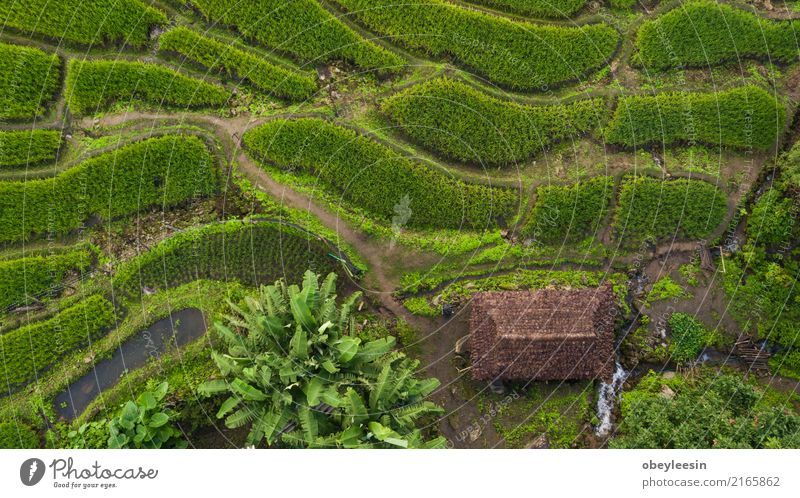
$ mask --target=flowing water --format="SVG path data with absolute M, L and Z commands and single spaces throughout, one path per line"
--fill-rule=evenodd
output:
M 628 376 L 628 372 L 623 369 L 621 365 L 617 362 L 611 383 L 607 383 L 603 382 L 599 388 L 597 406 L 597 415 L 600 422 L 595 430 L 596 436 L 606 436 L 613 426 L 612 417 L 612 412 L 619 394 L 625 381 Z
M 57 415 L 71 421 L 79 416 L 102 391 L 116 385 L 124 373 L 142 366 L 151 358 L 158 358 L 171 347 L 180 347 L 201 336 L 207 329 L 203 313 L 199 309 L 189 308 L 173 313 L 168 317 L 158 321 L 121 344 L 110 358 L 98 362 L 93 369 L 73 383 L 55 398 L 55 408 Z

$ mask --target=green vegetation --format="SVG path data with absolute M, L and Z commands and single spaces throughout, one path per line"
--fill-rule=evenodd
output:
M 0 3 L 0 16 L 5 26 L 13 28 L 26 35 L 34 33 L 59 41 L 65 41 L 83 45 L 108 45 L 113 44 L 140 47 L 148 42 L 150 31 L 155 27 L 167 24 L 167 18 L 161 11 L 148 6 L 140 0 L 115 0 L 111 2 L 104 0 L 35 0 L 15 1 L 11 0 Z
M 536 191 L 536 201 L 529 217 L 522 231 L 524 235 L 547 244 L 576 242 L 596 232 L 606 216 L 609 204 L 613 195 L 613 177 L 597 177 L 568 186 L 547 185 L 539 186 Z
M 119 415 L 110 420 L 108 426 L 109 434 L 108 447 L 112 449 L 129 448 L 148 449 L 171 448 L 186 448 L 187 442 L 183 437 L 181 431 L 171 425 L 170 421 L 175 418 L 175 413 L 170 409 L 166 407 L 164 398 L 168 391 L 170 385 L 164 381 L 154 389 L 145 391 L 134 401 L 130 400 L 122 406 Z
M 678 92 L 644 96 L 626 96 L 619 99 L 615 113 L 605 132 L 605 137 L 608 142 L 629 147 L 652 145 L 664 146 L 679 143 L 693 144 L 699 142 L 714 146 L 721 146 L 745 149 L 767 150 L 775 144 L 777 138 L 783 131 L 786 112 L 783 106 L 771 95 L 763 89 L 753 86 L 743 87 L 712 93 Z
M 229 43 L 223 43 L 185 27 L 178 27 L 161 35 L 159 39 L 159 50 L 179 53 L 190 61 L 196 62 L 211 71 L 223 72 L 232 77 L 244 80 L 256 87 L 278 97 L 294 100 L 305 100 L 315 93 L 317 89 L 316 83 L 311 74 L 304 74 L 292 69 L 274 64 L 251 52 L 239 48 Z
M 371 29 L 389 37 L 397 43 L 435 57 L 449 55 L 493 82 L 515 89 L 531 90 L 582 78 L 586 74 L 602 68 L 615 52 L 620 36 L 615 29 L 605 24 L 593 24 L 577 27 L 547 26 L 515 21 L 459 7 L 440 0 L 334 0 Z
M 75 272 L 82 273 L 92 264 L 93 255 L 89 248 L 78 248 L 58 254 L 48 255 L 39 255 L 0 261 L 0 311 L 10 306 L 28 304 L 33 297 L 39 297 L 57 287 L 69 273 Z
M 667 321 L 671 334 L 671 340 L 669 348 L 669 352 L 672 359 L 679 364 L 689 363 L 695 360 L 703 349 L 708 346 L 712 336 L 705 328 L 702 323 L 690 315 L 683 313 L 672 313 Z
M 746 231 L 748 238 L 764 245 L 777 245 L 786 240 L 792 229 L 793 223 L 792 217 L 793 207 L 792 199 L 783 197 L 777 188 L 772 188 L 763 194 L 754 205 L 746 224 Z
M 9 167 L 29 166 L 48 161 L 53 161 L 56 157 L 61 144 L 61 134 L 59 130 L 32 129 L 24 131 L 0 131 L 0 167 Z
M 652 288 L 648 294 L 645 301 L 646 306 L 648 306 L 654 302 L 659 301 L 690 297 L 691 295 L 687 292 L 676 282 L 670 276 L 664 276 L 654 283 Z
M 67 73 L 65 95 L 70 111 L 77 115 L 95 113 L 108 107 L 116 101 L 140 100 L 156 106 L 170 106 L 184 108 L 222 106 L 230 97 L 230 93 L 221 86 L 183 75 L 175 71 L 156 64 L 118 60 L 80 60 L 74 59 L 70 61 Z
M 60 77 L 60 68 L 61 62 L 58 56 L 54 54 L 48 54 L 38 49 L 0 43 L 0 119 L 7 120 L 26 120 L 44 115 L 45 107 L 53 98 L 58 88 Z M 11 2 L 16 5 L 22 5 L 22 2 Z M 5 158 L 5 151 L 1 157 Z
M 455 228 L 478 228 L 497 225 L 497 218 L 511 218 L 518 198 L 514 190 L 469 183 L 450 177 L 423 164 L 412 160 L 351 130 L 320 119 L 309 118 L 292 120 L 276 119 L 245 132 L 243 141 L 247 149 L 260 159 L 283 168 L 299 168 L 314 175 L 340 193 L 344 198 L 387 223 L 401 216 L 408 226 Z
M 621 408 L 623 417 L 617 436 L 609 442 L 612 448 L 796 448 L 800 446 L 800 418 L 788 399 L 771 400 L 782 396 L 744 381 L 739 373 L 718 373 L 714 371 L 700 371 L 699 375 L 664 378 L 651 371 L 639 383 L 635 389 L 623 395 Z
M 136 212 L 151 206 L 169 207 L 199 196 L 206 196 L 215 192 L 217 183 L 213 159 L 202 140 L 193 136 L 172 135 L 143 140 L 87 160 L 51 178 L 14 182 L 0 182 L 0 241 L 15 241 L 24 240 L 35 234 L 51 233 L 56 234 L 65 233 L 78 227 L 91 216 L 96 215 L 106 219 Z
M 775 21 L 762 18 L 750 12 L 724 4 L 708 1 L 698 1 L 683 4 L 655 19 L 644 22 L 637 33 L 636 45 L 641 63 L 648 68 L 659 69 L 689 67 L 707 67 L 729 62 L 739 63 L 744 58 L 761 59 L 780 62 L 791 62 L 797 59 L 797 42 L 796 33 L 800 25 L 797 21 Z
M 554 142 L 583 135 L 596 128 L 607 110 L 602 99 L 588 99 L 569 104 L 544 106 L 526 106 L 488 96 L 460 82 L 446 78 L 440 78 L 414 86 L 391 97 L 384 102 L 383 109 L 410 137 L 448 157 L 463 161 L 508 165 L 528 158 Z
M 30 449 L 39 447 L 39 438 L 35 431 L 28 425 L 20 421 L 2 421 L 0 424 L 0 449 Z
M 268 446 L 353 448 L 358 447 L 440 447 L 444 445 L 443 437 L 425 441 L 416 423 L 421 417 L 442 412 L 441 408 L 423 399 L 439 386 L 437 379 L 419 380 L 413 376 L 420 362 L 407 359 L 403 353 L 392 350 L 396 341 L 390 337 L 363 343 L 354 334 L 354 323 L 350 313 L 361 293 L 354 293 L 338 306 L 334 294 L 336 274 L 330 274 L 320 286 L 317 274 L 306 272 L 302 288 L 279 281 L 274 285 L 262 287 L 257 295 L 246 299 L 243 307 L 231 306 L 232 316 L 214 324 L 227 349 L 212 353 L 222 378 L 205 382 L 198 391 L 207 395 L 225 393 L 229 395 L 216 414 L 229 428 L 250 427 L 247 444 L 259 445 L 265 442 Z
M 588 0 L 561 0 L 557 1 L 551 0 L 468 0 L 472 3 L 481 4 L 501 10 L 522 15 L 534 17 L 562 19 L 573 15 L 583 8 Z
M 115 323 L 114 306 L 100 295 L 93 295 L 75 305 L 64 310 L 47 320 L 30 324 L 0 335 L 0 348 L 3 352 L 0 379 L 7 390 L 15 390 L 34 379 L 64 355 L 74 349 L 84 347 L 101 336 Z
M 166 239 L 147 251 L 124 263 L 119 269 L 114 279 L 114 287 L 138 298 L 141 288 L 166 289 L 201 278 L 225 281 L 236 280 L 251 286 L 272 282 L 281 277 L 299 279 L 307 268 L 327 272 L 335 269 L 336 262 L 326 254 L 331 251 L 317 239 L 298 229 L 289 226 L 268 222 L 253 223 L 234 221 L 192 228 Z
M 683 178 L 664 180 L 638 175 L 630 175 L 623 178 L 619 191 L 619 199 L 614 221 L 614 227 L 619 238 L 627 245 L 632 245 L 648 239 L 659 241 L 674 237 L 682 239 L 702 239 L 714 231 L 723 221 L 726 211 L 726 196 L 714 185 L 703 181 Z
M 254 0 L 243 2 L 236 0 L 184 0 L 198 9 L 207 20 L 233 26 L 245 36 L 283 52 L 290 53 L 304 62 L 314 65 L 339 59 L 344 60 L 364 69 L 387 73 L 397 72 L 405 64 L 402 58 L 372 42 L 365 40 L 313 0 L 295 0 L 288 2 L 281 0 Z

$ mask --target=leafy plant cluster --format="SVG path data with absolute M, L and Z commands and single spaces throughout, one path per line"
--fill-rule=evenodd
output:
M 609 143 L 632 147 L 639 147 L 647 145 L 669 145 L 677 143 L 704 143 L 709 145 L 762 150 L 772 147 L 783 130 L 787 112 L 777 99 L 761 88 L 749 85 L 715 93 L 670 92 L 646 96 L 625 96 L 620 98 L 613 116 L 605 131 L 605 138 Z
M 89 268 L 93 260 L 93 254 L 88 247 L 80 247 L 65 252 L 49 255 L 38 255 L 21 258 L 0 261 L 0 311 L 10 306 L 27 304 L 33 299 L 49 292 L 59 285 L 68 274 L 75 272 L 82 272 Z
M 449 228 L 477 228 L 496 225 L 498 218 L 512 216 L 518 197 L 515 190 L 470 183 L 450 177 L 423 164 L 405 157 L 385 146 L 346 128 L 315 118 L 293 119 L 276 119 L 245 132 L 243 139 L 245 146 L 260 159 L 287 169 L 297 168 L 312 174 L 341 193 L 342 197 L 386 222 L 400 219 L 409 226 Z
M 192 198 L 214 194 L 217 184 L 214 160 L 201 139 L 187 135 L 169 135 L 143 140 L 86 160 L 52 178 L 0 183 L 0 241 L 23 241 L 35 234 L 50 233 L 64 233 L 79 227 L 85 220 L 94 215 L 107 219 L 140 211 L 151 206 L 170 207 Z
M 184 0 L 196 8 L 208 21 L 233 26 L 245 36 L 282 52 L 290 53 L 304 62 L 314 65 L 339 59 L 349 62 L 363 69 L 374 70 L 383 73 L 396 73 L 404 64 L 404 59 L 374 43 L 363 38 L 331 14 L 314 0 L 295 0 L 291 2 L 280 0 L 256 0 L 245 2 L 234 0 Z
M 796 34 L 800 25 L 797 20 L 787 21 L 768 20 L 748 11 L 718 2 L 702 0 L 682 4 L 658 18 L 644 22 L 637 33 L 636 44 L 639 60 L 645 67 L 656 69 L 715 66 L 727 62 L 738 62 L 744 58 L 760 59 L 788 63 L 797 59 L 797 41 Z
M 112 2 L 105 0 L 27 0 L 25 1 L 5 1 L 0 4 L 0 14 L 5 26 L 13 28 L 27 34 L 34 33 L 59 41 L 65 41 L 83 45 L 126 45 L 139 48 L 148 42 L 150 30 L 168 23 L 165 14 L 139 0 L 116 0 Z
M 169 106 L 182 108 L 213 107 L 224 105 L 230 97 L 230 93 L 222 86 L 184 75 L 173 70 L 156 64 L 121 60 L 82 60 L 74 59 L 69 62 L 66 80 L 66 101 L 71 112 L 78 115 L 95 113 L 110 106 L 117 101 L 139 100 L 158 106 Z
M 129 400 L 122 406 L 119 414 L 111 419 L 108 424 L 109 437 L 107 446 L 112 449 L 128 448 L 147 449 L 174 448 L 184 448 L 188 445 L 180 430 L 173 426 L 170 421 L 175 418 L 175 413 L 170 409 L 166 407 L 164 399 L 170 386 L 167 382 L 163 382 L 152 390 L 145 390 L 135 401 Z
M 21 131 L 0 131 L 0 167 L 9 167 L 30 166 L 49 161 L 53 161 L 56 157 L 61 144 L 61 134 L 59 130 L 32 129 Z
M 491 97 L 460 82 L 447 78 L 440 78 L 414 86 L 395 95 L 384 101 L 383 109 L 410 137 L 448 157 L 462 161 L 509 165 L 525 160 L 556 141 L 581 136 L 596 128 L 607 111 L 603 99 L 589 99 L 567 104 L 542 106 L 523 105 Z
M 335 0 L 338 4 L 371 29 L 406 47 L 437 57 L 448 55 L 494 82 L 515 89 L 534 89 L 577 79 L 604 66 L 614 53 L 620 39 L 619 33 L 609 25 L 600 23 L 575 27 L 540 25 L 516 21 L 453 5 L 441 0 Z
M 248 444 L 293 447 L 354 448 L 358 447 L 403 448 L 442 447 L 445 442 L 441 437 L 426 441 L 417 424 L 422 417 L 441 413 L 443 409 L 424 399 L 440 385 L 437 379 L 417 379 L 414 374 L 420 363 L 405 357 L 404 353 L 393 350 L 395 339 L 391 336 L 366 342 L 358 338 L 351 312 L 361 293 L 353 293 L 339 305 L 335 300 L 335 274 L 331 274 L 320 284 L 317 274 L 306 272 L 302 287 L 281 281 L 261 288 L 257 295 L 247 298 L 242 307 L 231 304 L 231 314 L 215 326 L 226 348 L 212 353 L 221 377 L 202 384 L 199 391 L 205 395 L 227 394 L 216 415 L 230 428 L 249 426 Z
M 678 375 L 669 380 L 651 371 L 639 382 L 635 389 L 623 394 L 621 409 L 623 417 L 616 437 L 609 442 L 612 448 L 795 448 L 800 446 L 800 418 L 788 401 L 766 402 L 770 397 L 760 387 L 744 381 L 739 373 L 719 373 L 709 370 L 692 377 Z
M 669 276 L 664 276 L 655 282 L 652 287 L 645 300 L 645 305 L 648 306 L 657 301 L 670 300 L 674 299 L 691 297 L 691 294 L 686 291 L 683 287 Z
M 557 1 L 551 0 L 470 0 L 471 3 L 481 4 L 501 10 L 522 15 L 540 18 L 544 18 L 563 19 L 573 15 L 583 8 L 588 0 L 561 0 Z
M 253 53 L 230 44 L 221 42 L 185 27 L 178 27 L 161 35 L 159 39 L 159 50 L 178 53 L 190 61 L 196 62 L 211 71 L 222 72 L 234 78 L 239 78 L 272 95 L 293 100 L 305 100 L 316 92 L 317 86 L 314 78 L 309 74 L 302 73 L 297 70 L 275 64 Z
M 100 337 L 115 324 L 114 306 L 100 295 L 92 295 L 75 305 L 61 311 L 49 319 L 29 324 L 0 335 L 0 348 L 3 352 L 0 362 L 0 382 L 10 391 L 15 390 L 34 379 L 38 374 L 46 370 L 67 353 L 75 349 L 84 347 L 94 340 Z
M 707 331 L 703 324 L 689 314 L 679 312 L 671 314 L 667 322 L 671 333 L 671 339 L 669 347 L 669 352 L 672 359 L 677 363 L 682 364 L 694 361 L 703 349 L 708 345 L 713 335 Z
M 43 115 L 47 104 L 52 100 L 59 86 L 61 61 L 57 55 L 47 53 L 36 48 L 0 43 L 0 119 L 9 120 L 26 120 Z M 15 5 L 22 5 L 22 2 L 10 2 Z
M 536 190 L 536 201 L 522 231 L 524 235 L 548 244 L 556 243 L 577 242 L 596 231 L 605 218 L 613 195 L 614 181 L 611 176 L 601 176 L 578 182 L 568 186 L 550 185 L 539 186 Z
M 192 228 L 166 239 L 147 251 L 125 262 L 119 269 L 114 278 L 115 287 L 138 298 L 141 288 L 166 289 L 199 279 L 219 280 L 223 281 L 236 280 L 248 286 L 257 286 L 283 277 L 299 279 L 307 268 L 327 272 L 336 269 L 334 260 L 328 255 L 329 251 L 319 240 L 296 228 L 276 223 L 266 222 L 254 223 L 234 221 Z
M 701 239 L 709 235 L 723 221 L 726 211 L 726 197 L 716 185 L 700 180 L 681 178 L 663 180 L 641 175 L 629 175 L 624 177 L 619 188 L 618 203 L 613 223 L 618 237 L 627 245 L 632 245 L 648 239 L 659 241 L 672 237 L 683 239 Z
M 0 449 L 32 449 L 40 446 L 39 438 L 35 431 L 28 425 L 20 421 L 0 421 Z

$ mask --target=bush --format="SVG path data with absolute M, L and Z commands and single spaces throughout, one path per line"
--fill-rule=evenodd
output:
M 3 352 L 0 362 L 0 382 L 10 391 L 16 390 L 31 381 L 69 352 L 75 349 L 84 347 L 100 337 L 115 323 L 114 306 L 100 295 L 93 295 L 75 305 L 60 312 L 48 320 L 33 323 L 8 332 L 0 336 L 0 348 Z
M 608 142 L 629 147 L 637 147 L 650 144 L 665 145 L 700 142 L 715 146 L 765 150 L 773 146 L 779 134 L 783 132 L 786 112 L 782 105 L 766 91 L 753 85 L 715 93 L 693 93 L 689 92 L 663 93 L 653 96 L 628 96 L 619 99 L 615 113 L 605 132 L 605 137 Z
M 668 324 L 671 332 L 671 342 L 669 348 L 670 355 L 675 362 L 679 364 L 687 363 L 695 360 L 703 349 L 706 347 L 710 338 L 710 334 L 700 322 L 688 314 L 682 313 L 673 313 L 668 320 Z
M 92 264 L 93 254 L 87 248 L 79 248 L 65 253 L 43 256 L 39 255 L 4 261 L 0 261 L 0 312 L 10 306 L 28 304 L 31 296 L 41 296 L 59 285 L 67 274 L 73 272 L 83 272 Z
M 576 13 L 583 8 L 588 0 L 562 0 L 558 1 L 548 0 L 469 0 L 473 3 L 481 4 L 501 10 L 532 17 L 551 18 L 562 19 L 570 16 Z
M 437 57 L 450 56 L 493 82 L 515 89 L 534 89 L 577 79 L 604 66 L 616 50 L 621 35 L 607 24 L 594 24 L 577 27 L 551 26 L 519 22 L 452 5 L 441 0 L 335 0 L 370 28 L 409 48 Z
M 579 136 L 596 128 L 607 111 L 602 99 L 590 99 L 562 105 L 536 106 L 522 105 L 488 96 L 462 83 L 446 78 L 441 78 L 414 86 L 391 97 L 384 102 L 383 110 L 414 139 L 448 157 L 462 161 L 488 163 L 505 165 L 524 160 L 556 141 Z
M 496 225 L 496 218 L 512 216 L 518 195 L 512 190 L 463 182 L 408 158 L 349 129 L 318 119 L 276 119 L 245 132 L 243 139 L 245 147 L 259 158 L 284 168 L 299 168 L 316 176 L 336 190 L 346 199 L 385 222 L 397 221 L 399 216 L 404 225 L 446 228 L 477 228 Z
M 225 223 L 193 228 L 162 241 L 151 249 L 124 263 L 119 269 L 113 281 L 115 288 L 138 298 L 141 288 L 166 289 L 199 279 L 206 279 L 227 281 L 236 280 L 251 287 L 271 283 L 284 276 L 287 280 L 300 278 L 308 268 L 323 272 L 334 271 L 339 267 L 328 254 L 331 250 L 316 238 L 296 228 L 271 222 L 249 223 L 231 221 Z
M 777 245 L 791 238 L 794 222 L 792 218 L 793 207 L 791 199 L 782 197 L 780 191 L 772 187 L 757 200 L 746 223 L 746 231 L 748 239 L 753 239 L 764 245 Z
M 31 235 L 44 233 L 61 234 L 77 228 L 92 215 L 107 219 L 137 212 L 152 206 L 166 207 L 175 205 L 197 196 L 212 195 L 216 190 L 216 179 L 214 161 L 202 140 L 193 136 L 172 135 L 143 140 L 89 159 L 51 178 L 22 181 L 0 182 L 0 241 L 16 241 L 28 239 Z
M 315 80 L 311 75 L 274 64 L 250 52 L 228 43 L 223 43 L 184 27 L 178 27 L 161 35 L 159 39 L 159 50 L 175 52 L 183 56 L 188 60 L 196 62 L 210 70 L 223 72 L 234 78 L 241 78 L 256 87 L 276 96 L 296 100 L 304 100 L 314 94 L 317 88 Z
M 234 0 L 185 0 L 200 11 L 205 18 L 214 23 L 220 23 L 235 27 L 244 35 L 283 52 L 287 52 L 312 65 L 342 59 L 364 69 L 388 73 L 398 72 L 405 62 L 402 58 L 372 42 L 364 39 L 332 15 L 314 0 L 253 0 L 245 2 Z
M 60 131 L 56 130 L 33 129 L 24 131 L 0 131 L 0 167 L 7 166 L 30 166 L 42 162 L 55 160 L 56 156 L 61 144 L 61 136 Z
M 155 64 L 120 60 L 73 60 L 69 63 L 66 80 L 66 100 L 71 112 L 78 115 L 97 112 L 112 105 L 116 101 L 121 99 L 126 101 L 136 99 L 158 106 L 171 106 L 180 108 L 221 106 L 229 99 L 230 93 L 221 86 L 183 75 L 173 70 Z
M 728 61 L 739 63 L 742 59 L 751 58 L 788 63 L 797 59 L 798 52 L 796 34 L 800 26 L 798 21 L 773 21 L 762 18 L 750 12 L 724 4 L 708 1 L 698 1 L 684 4 L 657 18 L 643 23 L 638 32 L 636 42 L 639 59 L 644 66 L 655 69 L 714 66 Z
M 0 16 L 5 26 L 14 28 L 25 34 L 36 33 L 58 41 L 65 41 L 83 45 L 105 45 L 114 44 L 141 47 L 147 43 L 150 31 L 155 27 L 167 24 L 167 17 L 160 11 L 146 5 L 139 0 L 115 0 L 111 2 L 104 0 L 33 0 L 17 1 L 11 0 L 0 3 Z
M 576 242 L 595 232 L 600 224 L 605 218 L 613 193 L 613 177 L 597 177 L 568 186 L 545 185 L 537 187 L 536 200 L 530 215 L 522 231 L 524 235 L 549 244 L 558 243 Z
M 44 115 L 45 107 L 53 98 L 58 88 L 60 77 L 60 68 L 61 62 L 58 56 L 54 54 L 48 54 L 38 49 L 0 43 L 0 119 L 24 120 Z M 21 4 L 21 2 L 11 2 L 15 4 Z
M 619 189 L 619 198 L 614 223 L 617 234 L 628 246 L 649 239 L 662 240 L 673 237 L 684 239 L 700 239 L 706 237 L 722 222 L 726 212 L 726 197 L 717 187 L 704 181 L 689 179 L 677 179 L 663 180 L 642 176 L 631 175 L 624 178 Z
M 39 438 L 35 431 L 29 425 L 17 421 L 2 421 L 0 424 L 0 449 L 34 449 L 40 447 Z

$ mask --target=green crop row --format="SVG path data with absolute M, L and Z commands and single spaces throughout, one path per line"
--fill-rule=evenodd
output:
M 71 60 L 68 67 L 66 82 L 66 101 L 72 113 L 79 114 L 97 112 L 107 107 L 116 101 L 138 99 L 154 105 L 185 108 L 190 107 L 211 107 L 224 105 L 231 94 L 222 86 L 187 76 L 156 64 L 118 60 Z
M 518 199 L 517 192 L 513 190 L 464 182 L 403 156 L 389 148 L 351 130 L 320 119 L 272 120 L 247 132 L 243 136 L 245 147 L 261 160 L 288 169 L 296 167 L 317 177 L 341 194 L 343 198 L 367 211 L 379 219 L 398 227 L 408 226 L 446 228 L 477 228 L 496 225 L 498 217 L 508 219 L 513 215 Z
M 140 141 L 87 160 L 51 178 L 15 182 L 0 182 L 0 241 L 17 241 L 27 239 L 32 235 L 45 233 L 60 234 L 77 228 L 92 215 L 106 219 L 132 213 L 153 206 L 168 207 L 194 197 L 214 194 L 217 185 L 214 160 L 201 139 L 193 136 L 164 136 Z
M 713 66 L 726 62 L 738 62 L 745 57 L 780 62 L 796 61 L 798 54 L 797 32 L 800 27 L 800 21 L 776 21 L 766 19 L 744 10 L 720 3 L 703 0 L 682 4 L 658 18 L 643 23 L 638 32 L 636 42 L 639 61 L 646 67 L 654 69 Z
M 612 177 L 604 176 L 594 178 L 567 186 L 545 185 L 538 187 L 536 191 L 536 201 L 529 217 L 522 231 L 523 235 L 533 238 L 546 244 L 576 242 L 595 232 L 605 218 L 613 193 L 614 182 Z
M 183 56 L 188 60 L 198 63 L 211 71 L 221 71 L 232 77 L 248 81 L 254 86 L 276 96 L 296 100 L 305 100 L 316 92 L 317 88 L 315 80 L 311 75 L 274 64 L 252 53 L 230 44 L 223 43 L 184 27 L 178 27 L 163 34 L 159 39 L 159 50 L 175 52 Z
M 532 106 L 522 105 L 488 96 L 462 83 L 446 78 L 439 78 L 410 88 L 386 99 L 383 109 L 410 136 L 422 144 L 457 160 L 505 165 L 524 160 L 556 141 L 582 135 L 598 127 L 602 119 L 608 112 L 602 99 L 588 99 L 565 105 Z
M 163 241 L 149 250 L 124 263 L 115 276 L 113 281 L 116 288 L 130 295 L 138 297 L 142 287 L 157 289 L 166 289 L 199 279 L 230 281 L 235 280 L 250 286 L 268 284 L 285 277 L 288 282 L 298 281 L 309 267 L 316 272 L 326 274 L 337 269 L 338 265 L 328 254 L 331 250 L 319 240 L 298 229 L 277 223 L 231 221 L 224 223 L 192 228 Z
M 245 36 L 282 52 L 288 53 L 311 65 L 342 59 L 364 69 L 388 73 L 397 72 L 404 63 L 402 58 L 370 41 L 363 38 L 327 11 L 316 0 L 253 0 L 249 1 L 229 0 L 185 0 L 197 8 L 208 21 L 233 26 Z
M 102 45 L 113 44 L 140 47 L 147 43 L 150 31 L 155 27 L 167 24 L 167 17 L 160 11 L 150 7 L 138 0 L 49 0 L 6 0 L 0 3 L 0 18 L 5 26 L 14 28 L 27 35 L 33 33 L 57 40 L 86 45 Z
M 472 3 L 481 4 L 501 10 L 532 17 L 562 19 L 569 17 L 581 10 L 587 2 L 587 0 L 468 0 Z
M 88 248 L 77 248 L 66 252 L 50 255 L 39 255 L 10 260 L 0 261 L 0 311 L 10 306 L 27 304 L 30 297 L 41 296 L 60 284 L 66 275 L 72 272 L 83 272 L 92 264 L 93 255 Z
M 23 131 L 0 131 L 0 167 L 7 166 L 27 166 L 54 160 L 61 145 L 61 132 L 56 130 L 32 129 Z
M 621 36 L 615 29 L 605 24 L 593 24 L 576 27 L 550 26 L 519 22 L 456 6 L 441 0 L 334 0 L 368 27 L 409 48 L 423 52 L 427 55 L 440 57 L 448 55 L 495 83 L 516 89 L 530 90 L 578 79 L 606 64 L 616 49 Z
M 664 180 L 643 176 L 635 176 L 631 175 L 624 178 L 620 186 L 614 224 L 616 235 L 627 245 L 633 245 L 648 239 L 663 240 L 673 237 L 681 239 L 703 239 L 712 233 L 722 222 L 726 213 L 726 196 L 713 184 L 703 181 L 683 178 Z
M 46 105 L 52 100 L 58 88 L 60 77 L 60 66 L 61 62 L 58 56 L 54 54 L 48 54 L 38 49 L 0 43 L 0 119 L 31 119 L 44 114 Z
M 72 350 L 86 346 L 115 324 L 114 306 L 100 295 L 93 295 L 75 305 L 60 312 L 50 319 L 30 324 L 10 331 L 0 336 L 0 366 L 0 384 L 4 388 L 12 391 L 33 380 L 60 358 Z
M 711 145 L 764 150 L 774 145 L 784 126 L 786 111 L 777 99 L 764 90 L 754 86 L 745 86 L 715 93 L 691 93 L 687 92 L 663 93 L 651 96 L 627 96 L 619 99 L 615 113 L 605 132 L 605 138 L 610 143 L 632 147 L 654 144 L 668 145 L 682 142 L 691 143 L 699 142 Z

